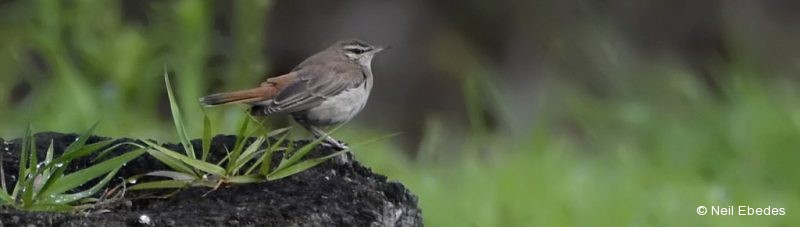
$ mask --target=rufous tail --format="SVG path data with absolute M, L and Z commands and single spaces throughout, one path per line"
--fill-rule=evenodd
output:
M 202 105 L 207 106 L 215 106 L 228 104 L 243 103 L 250 103 L 257 102 L 265 100 L 272 98 L 274 88 L 266 87 L 253 88 L 255 89 L 222 93 L 214 94 L 203 97 L 199 100 Z

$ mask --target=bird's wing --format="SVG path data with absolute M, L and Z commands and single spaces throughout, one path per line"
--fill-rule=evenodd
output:
M 272 87 L 279 91 L 283 90 L 284 88 L 293 83 L 298 79 L 298 73 L 296 72 L 291 72 L 280 76 L 268 78 L 267 80 L 261 83 L 260 87 Z M 273 96 L 268 98 L 272 98 L 277 95 L 277 91 Z
M 340 74 L 347 72 L 323 65 L 321 66 L 308 66 L 294 72 L 297 76 L 283 88 L 279 92 L 269 105 L 266 111 L 267 114 L 282 112 L 290 113 L 305 110 L 317 106 L 326 99 L 350 88 L 357 87 L 363 80 L 356 79 L 361 77 L 344 76 Z

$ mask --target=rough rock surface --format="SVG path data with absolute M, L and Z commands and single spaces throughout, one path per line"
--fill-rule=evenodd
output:
M 284 179 L 264 183 L 235 185 L 209 192 L 210 188 L 190 188 L 166 199 L 147 197 L 142 192 L 129 192 L 125 199 L 108 206 L 89 210 L 81 214 L 72 214 L 16 211 L 10 208 L 0 208 L 0 226 L 214 226 L 422 226 L 422 218 L 416 197 L 400 183 L 387 180 L 385 176 L 377 174 L 355 161 L 345 165 L 337 165 L 329 161 L 309 170 Z M 17 166 L 20 140 L 5 141 L 0 138 L 0 147 L 7 184 L 12 185 Z M 40 133 L 35 135 L 38 153 L 42 156 L 52 140 L 57 154 L 77 138 L 76 134 Z M 164 166 L 145 154 L 129 163 L 117 174 L 122 177 L 158 170 L 167 170 Z M 219 135 L 213 138 L 211 160 L 218 160 L 227 148 L 233 147 L 236 137 Z M 73 169 L 90 165 L 91 156 L 72 162 Z M 320 147 L 308 156 L 318 156 L 331 153 L 328 149 Z M 130 150 L 131 146 L 122 146 L 111 152 L 117 154 Z M 90 139 L 89 143 L 109 139 L 96 136 Z M 135 141 L 131 139 L 117 139 L 115 143 Z M 180 145 L 168 144 L 170 148 L 181 150 Z M 275 155 L 273 162 L 280 160 L 280 155 Z M 199 140 L 194 140 L 195 147 L 199 148 Z M 118 185 L 121 179 L 108 185 Z M 306 142 L 294 142 L 301 145 Z

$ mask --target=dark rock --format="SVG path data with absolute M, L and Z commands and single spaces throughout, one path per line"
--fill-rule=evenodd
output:
M 337 165 L 327 162 L 308 170 L 284 179 L 264 183 L 233 185 L 210 192 L 210 188 L 190 188 L 166 199 L 157 199 L 145 196 L 147 192 L 128 192 L 124 200 L 108 206 L 85 211 L 81 214 L 48 213 L 44 212 L 25 212 L 7 208 L 0 209 L 0 226 L 34 225 L 39 226 L 422 226 L 422 220 L 416 197 L 400 183 L 388 181 L 386 177 L 375 173 L 358 162 L 354 161 L 346 165 Z M 0 139 L 0 151 L 3 157 L 3 168 L 9 186 L 15 182 L 9 177 L 16 175 L 20 140 L 7 141 Z M 39 133 L 35 135 L 38 154 L 42 157 L 52 140 L 56 153 L 60 153 L 77 138 L 77 134 Z M 118 172 L 118 177 L 126 177 L 157 170 L 167 170 L 165 166 L 149 156 L 145 155 L 130 162 Z M 226 149 L 232 149 L 237 137 L 220 135 L 213 138 L 210 160 L 220 160 Z M 70 162 L 70 171 L 91 165 L 93 155 Z M 334 152 L 324 147 L 319 147 L 308 156 L 316 157 Z M 111 154 L 119 154 L 132 150 L 135 146 L 125 145 L 112 150 Z M 110 139 L 94 136 L 89 139 L 90 143 Z M 182 150 L 182 146 L 175 144 L 164 144 L 171 149 Z M 132 139 L 116 139 L 114 144 L 137 141 Z M 275 155 L 273 162 L 275 167 L 282 155 Z M 200 140 L 193 140 L 195 148 L 200 149 Z M 302 146 L 307 141 L 295 141 L 295 145 Z M 108 185 L 118 185 L 121 179 Z

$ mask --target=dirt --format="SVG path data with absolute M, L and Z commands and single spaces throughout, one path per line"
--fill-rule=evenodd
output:
M 17 211 L 11 208 L 0 208 L 0 225 L 5 226 L 422 226 L 421 212 L 417 205 L 417 198 L 400 183 L 391 181 L 354 160 L 346 164 L 336 164 L 330 161 L 298 174 L 279 180 L 262 183 L 232 185 L 213 191 L 209 188 L 200 187 L 187 189 L 165 199 L 148 196 L 155 192 L 127 192 L 125 198 L 105 206 L 87 210 L 77 214 Z M 118 185 L 122 178 L 156 170 L 168 170 L 164 166 L 146 154 L 124 165 L 118 174 L 119 178 L 108 186 Z M 20 139 L 6 141 L 0 138 L 0 152 L 2 152 L 4 173 L 9 185 L 13 185 L 17 167 Z M 57 154 L 78 138 L 76 134 L 40 133 L 35 135 L 37 150 L 41 158 L 52 140 Z M 210 160 L 219 160 L 227 148 L 233 148 L 236 137 L 219 135 L 213 138 Z M 91 164 L 93 156 L 79 159 L 70 164 L 73 171 Z M 335 152 L 329 148 L 320 146 L 308 156 L 315 157 Z M 133 147 L 123 146 L 111 151 L 116 155 L 128 151 Z M 89 143 L 110 139 L 94 136 L 89 139 Z M 171 149 L 182 150 L 181 146 L 174 144 L 165 144 Z M 115 140 L 114 144 L 136 140 L 126 138 Z M 272 163 L 277 163 L 282 155 L 276 155 Z M 200 149 L 200 140 L 194 140 L 195 147 Z M 294 145 L 301 145 L 308 142 L 298 141 Z

